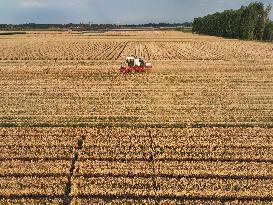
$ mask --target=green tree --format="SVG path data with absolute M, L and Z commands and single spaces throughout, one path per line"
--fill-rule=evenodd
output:
M 264 32 L 263 36 L 263 40 L 268 41 L 273 41 L 273 22 L 268 20 L 266 23 Z
M 271 10 L 271 6 L 270 5 L 266 7 L 263 3 L 259 2 L 255 2 L 250 4 L 247 6 L 243 6 L 238 10 L 227 10 L 221 13 L 217 12 L 218 13 L 208 15 L 204 17 L 195 18 L 193 24 L 193 32 L 210 35 L 221 36 L 231 38 L 251 39 L 263 40 L 264 36 L 268 36 L 270 32 L 270 24 L 268 24 L 269 20 L 269 14 Z

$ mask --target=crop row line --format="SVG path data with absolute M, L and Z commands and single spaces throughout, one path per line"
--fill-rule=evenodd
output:
M 93 173 L 89 174 L 73 174 L 73 177 L 96 178 L 105 178 L 109 177 L 114 178 L 131 178 L 129 179 L 137 178 L 139 177 L 148 179 L 151 178 L 152 180 L 157 178 L 184 179 L 182 178 L 193 179 L 221 179 L 242 180 L 254 179 L 265 180 L 271 180 L 273 179 L 273 175 L 244 175 L 212 174 L 166 174 L 158 173 L 148 174 L 144 173 L 130 174 L 123 174 L 107 173 L 103 174 L 97 173 Z M 66 176 L 69 177 L 71 176 L 70 172 L 69 174 L 65 173 L 15 173 L 9 173 L 7 174 L 0 174 L 0 177 L 3 178 L 12 177 L 16 178 L 31 177 L 39 178 L 48 177 L 62 177 Z M 155 168 L 153 172 L 157 172 L 155 170 Z
M 163 195 L 159 196 L 147 195 L 149 194 L 138 196 L 139 195 L 125 194 L 121 195 L 107 194 L 94 194 L 90 195 L 83 194 L 79 195 L 78 195 L 73 199 L 100 199 L 108 201 L 115 200 L 123 200 L 123 199 L 140 201 L 141 200 L 155 200 L 155 199 L 159 201 L 166 200 L 177 200 L 181 201 L 192 200 L 201 201 L 199 200 L 206 201 L 219 201 L 223 202 L 236 201 L 248 202 L 249 201 L 256 201 L 254 200 L 261 201 L 271 203 L 273 202 L 273 197 L 271 196 L 225 196 L 205 195 L 201 196 L 189 195 L 183 195 L 179 196 L 175 195 Z M 11 200 L 18 199 L 46 199 L 50 200 L 57 199 L 62 199 L 65 197 L 62 195 L 57 195 L 53 196 L 49 195 L 9 195 L 11 196 L 0 195 L 1 200 L 2 199 L 7 199 Z
M 178 159 L 176 158 L 156 158 L 152 157 L 148 158 L 119 158 L 103 157 L 105 158 L 99 157 L 83 157 L 85 158 L 80 158 L 77 160 L 83 162 L 88 160 L 91 161 L 95 161 L 116 162 L 131 162 L 135 161 L 146 162 L 151 162 L 152 160 L 156 162 L 243 162 L 247 162 L 266 163 L 273 163 L 273 159 L 269 159 L 241 158 L 206 158 L 202 157 L 202 158 L 187 157 Z M 9 161 L 13 160 L 24 161 L 60 161 L 58 160 L 69 161 L 73 159 L 74 158 L 64 157 L 32 157 L 34 158 L 26 157 L 10 157 L 3 158 L 3 156 L 0 160 L 1 161 Z
M 250 150 L 257 149 L 271 149 L 273 148 L 273 144 L 271 145 L 221 145 L 217 145 L 213 144 L 209 145 L 199 145 L 183 144 L 181 143 L 180 145 L 176 146 L 164 145 L 164 143 L 161 147 L 160 145 L 155 145 L 154 148 L 156 149 L 161 148 L 168 149 L 172 149 L 181 148 L 182 145 L 184 147 L 182 148 L 191 149 L 189 148 L 195 149 L 199 148 L 206 149 L 211 149 L 209 148 L 218 149 L 226 149 L 224 148 L 233 149 L 252 149 Z M 73 143 L 72 145 L 0 145 L 0 149 L 3 148 L 7 148 L 16 147 L 22 149 L 27 148 L 25 149 L 32 148 L 42 148 L 57 149 L 61 149 L 74 147 Z M 141 145 L 137 146 L 130 145 L 128 141 L 128 145 L 86 145 L 85 148 L 92 149 L 110 149 L 114 148 L 125 149 L 130 148 L 130 150 L 132 150 L 136 148 L 142 148 L 140 149 L 146 148 L 150 148 L 150 146 Z M 142 139 L 141 137 L 138 139 Z
M 137 123 L 138 124 L 114 123 L 106 123 L 108 122 L 102 123 L 83 123 L 69 124 L 71 123 L 64 124 L 38 123 L 27 124 L 23 123 L 22 124 L 14 123 L 6 123 L 0 122 L 0 127 L 11 128 L 15 128 L 13 127 L 20 128 L 265 128 L 272 129 L 273 127 L 273 123 L 270 122 L 261 124 L 255 123 L 250 124 L 244 123 L 240 123 L 234 124 L 230 123 L 221 124 L 223 123 L 219 123 L 197 124 L 181 123 L 177 124 L 159 124 L 155 123 L 151 124 L 149 123 L 145 124 L 141 124 Z

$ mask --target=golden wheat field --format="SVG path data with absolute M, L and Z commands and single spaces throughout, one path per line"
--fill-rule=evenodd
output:
M 268 205 L 273 204 L 273 43 L 234 40 L 168 31 L 161 31 L 141 32 L 111 32 L 99 34 L 89 34 L 58 32 L 29 32 L 25 35 L 0 36 L 0 204 L 60 205 L 111 204 L 159 204 L 166 205 L 183 204 Z M 152 63 L 153 67 L 152 72 L 124 75 L 119 73 L 119 66 L 128 55 L 137 55 Z

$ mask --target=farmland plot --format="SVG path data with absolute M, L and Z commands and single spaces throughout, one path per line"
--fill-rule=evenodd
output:
M 272 185 L 272 155 L 269 161 L 263 160 L 263 153 L 260 149 L 261 145 L 272 148 L 267 142 L 271 140 L 272 134 L 270 129 L 224 128 L 203 128 L 187 129 L 111 129 L 89 130 L 79 157 L 74 173 L 72 194 L 74 204 L 82 204 L 93 201 L 87 198 L 93 198 L 94 203 L 106 203 L 109 199 L 115 204 L 127 203 L 132 204 L 173 204 L 186 203 L 209 204 L 236 203 L 246 201 L 256 203 L 270 203 L 272 194 L 270 190 Z M 238 148 L 247 147 L 256 143 L 260 146 L 249 148 L 257 151 L 257 158 L 237 158 L 247 153 L 237 153 Z M 232 156 L 217 152 L 217 149 L 233 152 Z M 169 151 L 177 148 L 183 148 L 186 152 L 178 151 L 169 155 Z M 203 148 L 204 152 L 200 152 L 196 147 L 204 144 Z M 250 141 L 246 141 L 241 138 L 242 135 L 250 139 Z M 266 156 L 272 154 L 272 150 L 267 150 Z M 216 153 L 217 159 L 212 158 Z M 188 154 L 195 157 L 185 156 Z M 140 197 L 144 201 L 139 201 Z M 228 145 L 224 142 L 233 144 Z
M 219 38 L 184 34 L 176 32 L 169 32 L 168 35 L 152 33 L 148 35 L 138 34 L 131 36 L 127 34 L 113 34 L 97 36 L 71 35 L 57 35 L 41 34 L 31 35 L 21 38 L 14 37 L 12 38 L 0 37 L 0 60 L 8 60 L 15 61 L 22 60 L 26 61 L 33 60 L 59 60 L 63 61 L 96 60 L 120 60 L 129 55 L 136 55 L 144 58 L 148 60 L 222 60 L 264 60 L 273 58 L 272 46 L 269 44 L 254 42 L 247 42 L 235 40 L 227 40 Z
M 1 136 L 7 143 L 0 146 L 23 146 L 21 137 L 14 138 L 14 134 L 18 131 L 18 135 L 25 139 L 28 147 L 35 147 L 43 139 L 47 139 L 48 145 L 40 148 L 42 150 L 60 150 L 67 146 L 73 146 L 72 157 L 57 159 L 53 156 L 40 155 L 36 150 L 27 158 L 18 159 L 12 155 L 1 160 L 0 180 L 1 184 L 0 188 L 1 204 L 14 204 L 21 203 L 40 204 L 44 203 L 61 204 L 84 204 L 88 203 L 117 204 L 177 204 L 181 203 L 198 204 L 270 204 L 273 199 L 272 187 L 273 183 L 272 166 L 273 158 L 272 129 L 263 128 L 130 128 L 1 128 Z M 14 140 L 10 140 L 13 136 Z
M 248 42 L 173 32 L 111 32 L 95 36 L 72 34 L 41 33 L 29 33 L 23 37 L 0 37 L 0 204 L 62 204 L 66 205 L 95 204 L 222 204 L 228 205 L 243 204 L 272 204 L 273 200 L 273 64 L 272 43 Z M 152 62 L 154 67 L 152 73 L 125 75 L 119 75 L 119 64 L 129 55 L 138 55 Z
M 273 125 L 273 92 L 273 65 L 271 61 L 246 61 L 242 62 L 202 61 L 187 61 L 179 62 L 173 61 L 154 61 L 155 68 L 151 74 L 122 76 L 118 72 L 119 65 L 112 61 L 100 62 L 99 67 L 91 62 L 80 64 L 62 63 L 58 64 L 42 62 L 38 63 L 16 63 L 8 64 L 3 62 L 0 66 L 1 71 L 0 82 L 0 123 L 4 125 L 41 125 L 52 125 L 56 126 L 75 125 L 93 126 L 100 125 L 129 125 L 141 126 L 145 125 L 190 126 L 201 124 L 269 126 Z

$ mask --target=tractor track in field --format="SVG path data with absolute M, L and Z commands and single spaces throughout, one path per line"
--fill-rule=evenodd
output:
M 159 205 L 160 203 L 159 197 L 158 199 L 156 192 L 157 193 L 159 190 L 159 186 L 157 184 L 157 180 L 156 180 L 158 176 L 158 172 L 160 171 L 156 170 L 156 167 L 154 159 L 156 156 L 156 145 L 153 139 L 153 137 L 151 131 L 152 130 L 148 130 L 148 134 L 150 142 L 150 147 L 152 148 L 152 152 L 150 157 L 149 158 L 150 162 L 151 160 L 153 171 L 153 176 L 151 176 L 153 183 L 153 191 L 155 191 L 155 200 L 154 198 L 156 205 Z
M 122 54 L 126 48 L 128 46 L 129 42 L 126 42 L 123 46 L 123 47 L 115 59 L 116 60 L 120 59 L 120 58 Z
M 73 197 L 71 196 L 72 186 L 72 178 L 74 174 L 75 166 L 75 165 L 78 160 L 79 154 L 80 152 L 83 148 L 83 146 L 86 136 L 82 136 L 78 141 L 77 145 L 77 149 L 75 150 L 73 159 L 72 160 L 71 165 L 70 172 L 68 176 L 68 181 L 65 187 L 65 192 L 64 196 L 63 205 L 70 205 L 72 201 Z

